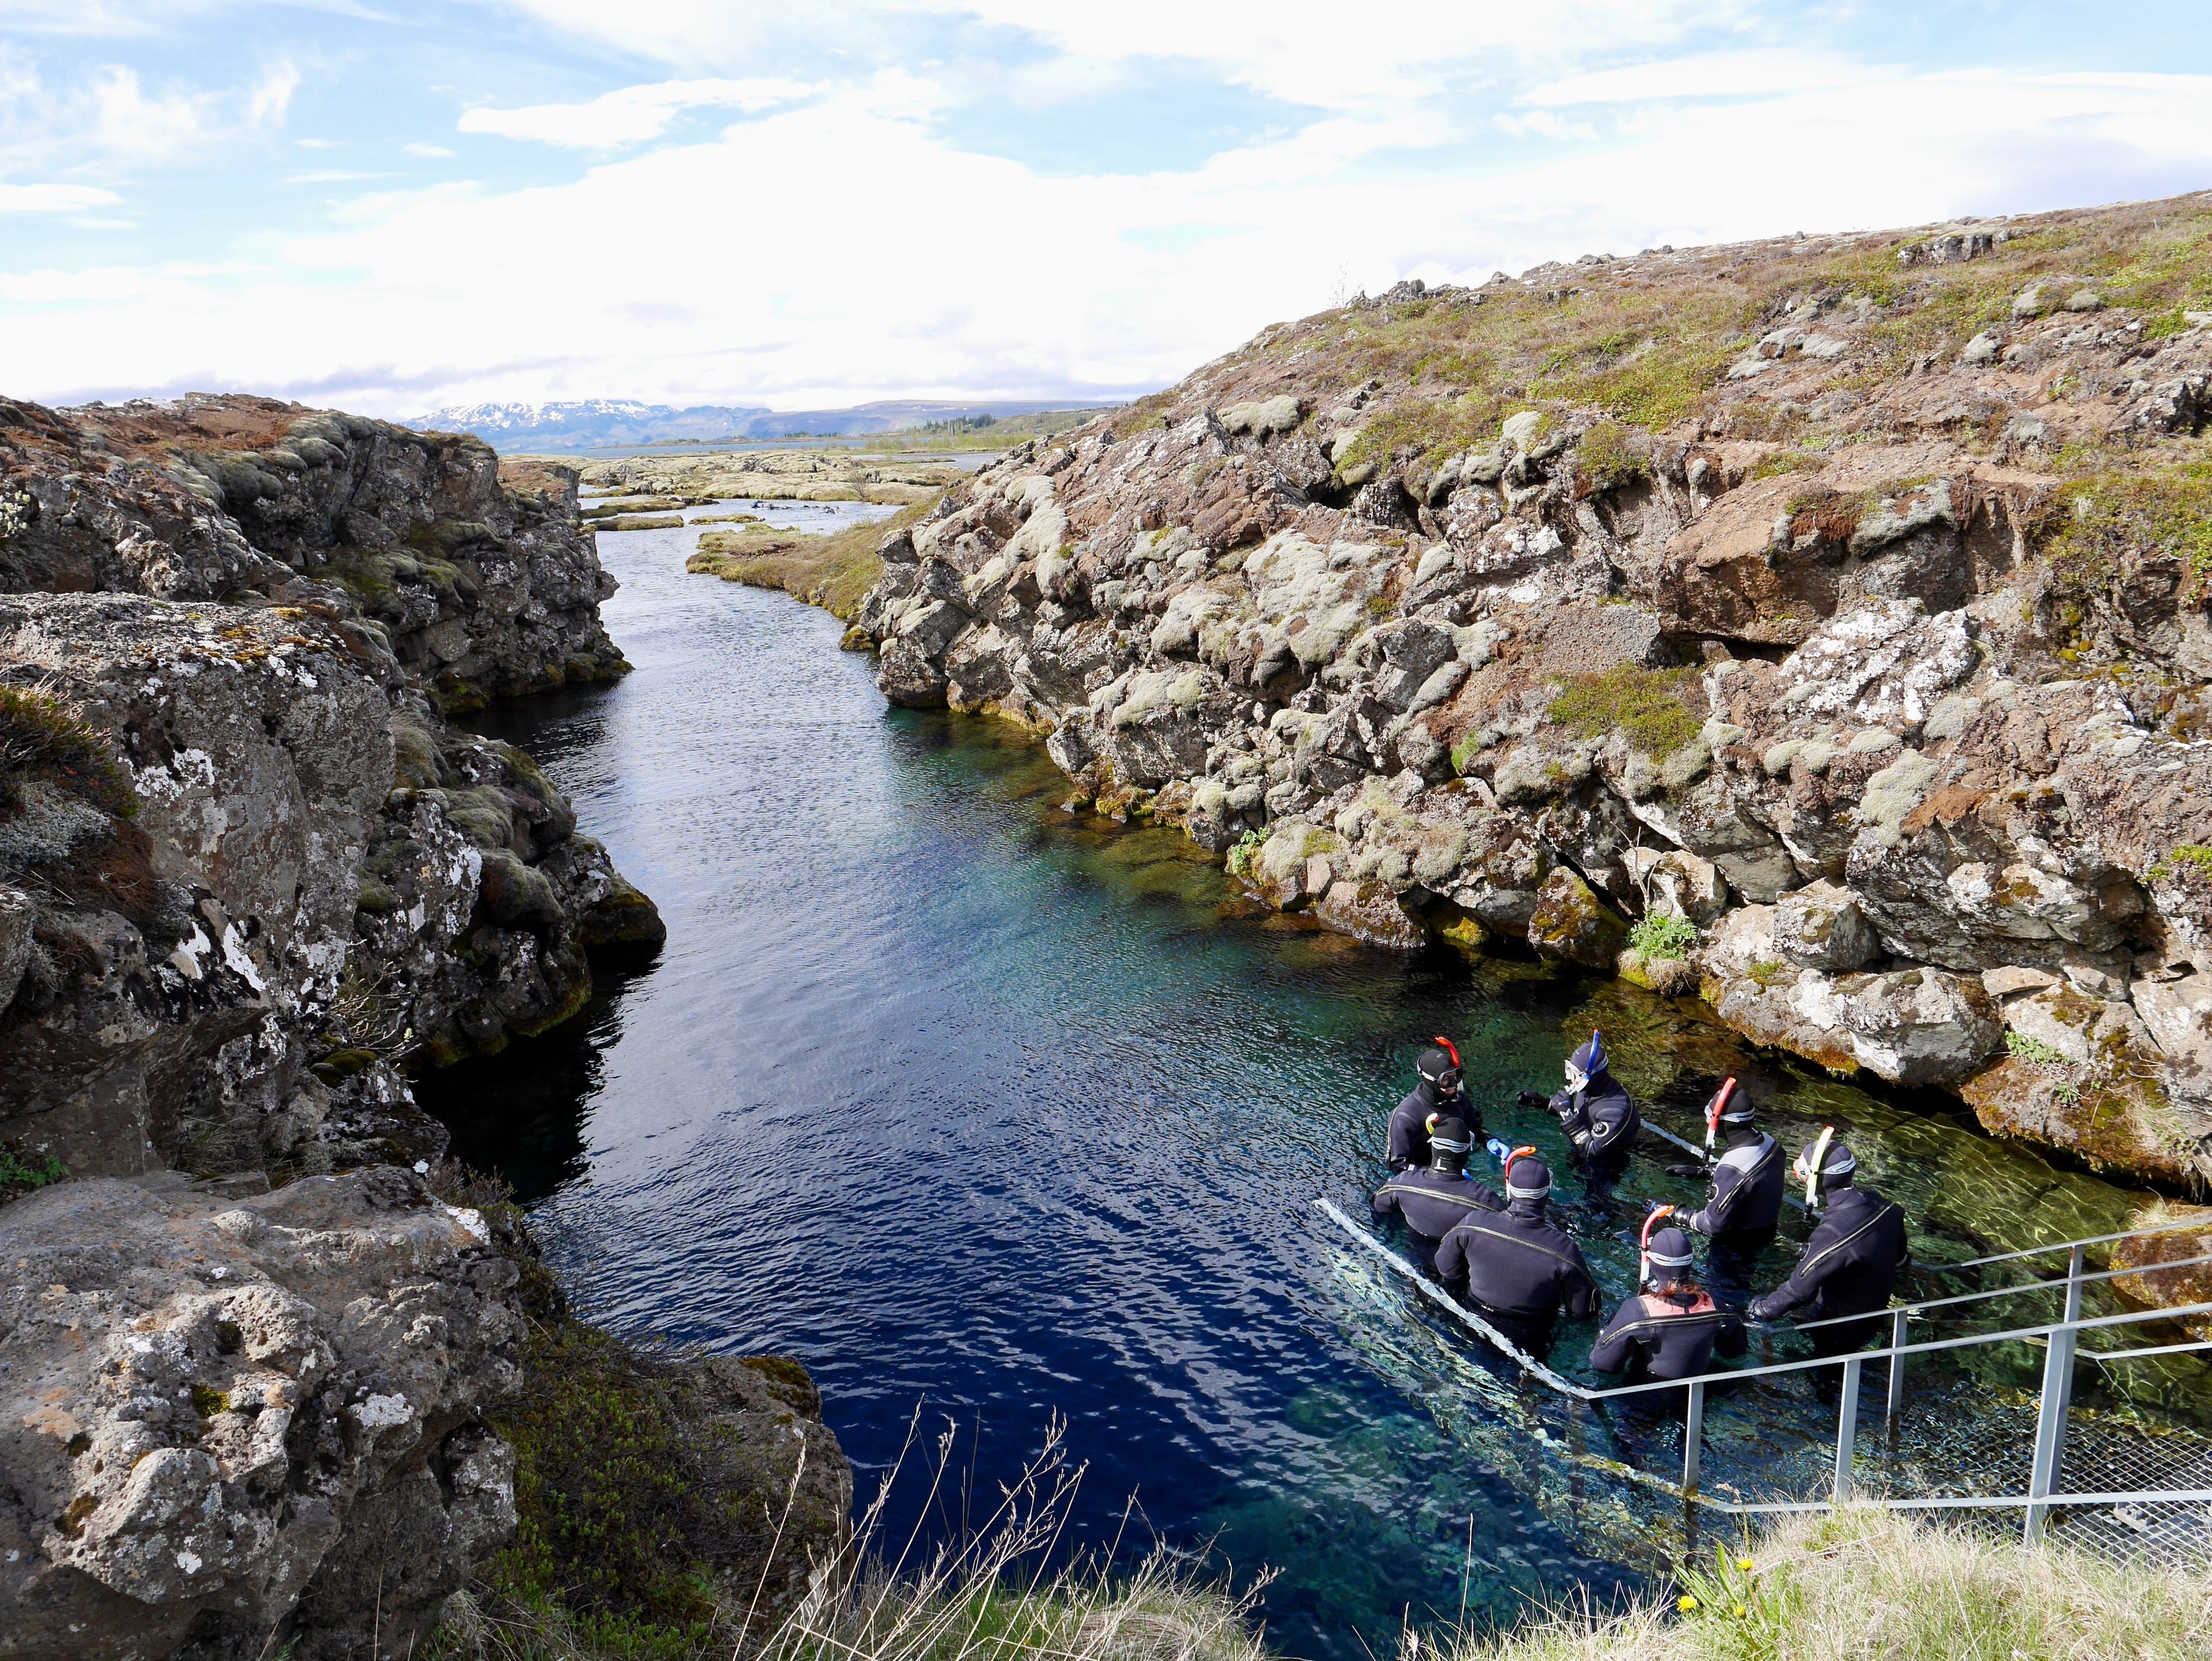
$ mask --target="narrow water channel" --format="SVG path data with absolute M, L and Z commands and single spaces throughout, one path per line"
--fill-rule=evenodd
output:
M 1085 1475 L 1069 1543 L 1134 1551 L 1157 1538 L 1241 1574 L 1277 1569 L 1261 1604 L 1274 1642 L 1310 1658 L 1389 1653 L 1404 1616 L 1512 1615 L 1526 1597 L 1611 1596 L 1659 1563 L 1587 1454 L 1631 1452 L 1649 1427 L 1561 1427 L 1516 1401 L 1516 1385 L 1353 1259 L 1313 1207 L 1318 1194 L 1357 1208 L 1378 1174 L 1382 1124 L 1431 1033 L 1455 1037 L 1497 1132 L 1559 1150 L 1556 1125 L 1510 1107 L 1517 1086 L 1555 1086 L 1562 1056 L 1596 1024 L 1660 1119 L 1685 1130 L 1721 1072 L 1742 1071 L 1792 1145 L 1825 1118 L 1844 1123 L 1872 1178 L 1912 1208 L 1923 1259 L 2120 1227 L 2137 1196 L 1986 1140 L 1946 1110 L 1902 1110 L 1816 1074 L 1757 1067 L 1691 1009 L 1522 966 L 1389 955 L 1248 913 L 1210 861 L 1170 831 L 1128 831 L 1060 812 L 1060 782 L 1040 751 L 994 725 L 885 708 L 866 658 L 837 651 L 838 624 L 782 596 L 684 574 L 690 532 L 602 533 L 602 557 L 623 583 L 605 618 L 637 672 L 618 686 L 494 712 L 486 727 L 532 749 L 669 922 L 666 951 L 552 1037 L 426 1081 L 425 1098 L 458 1129 L 457 1153 L 516 1182 L 584 1307 L 612 1323 L 734 1353 L 785 1351 L 811 1369 L 866 1495 L 921 1421 L 960 1427 L 963 1486 L 993 1495 L 1061 1419 Z M 1659 1154 L 1638 1159 L 1613 1208 L 1560 1186 L 1611 1303 L 1631 1290 L 1641 1197 L 1689 1198 Z M 959 1527 L 957 1496 L 921 1520 L 929 1532 Z M 854 508 L 769 509 L 819 526 Z M 1569 1329 L 1557 1354 L 1578 1361 L 1589 1333 Z

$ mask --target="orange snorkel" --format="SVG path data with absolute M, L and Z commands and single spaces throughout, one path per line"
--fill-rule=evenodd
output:
M 1639 1236 L 1639 1286 L 1648 1283 L 1650 1266 L 1650 1240 L 1655 1228 L 1662 1219 L 1674 1213 L 1677 1208 L 1670 1203 L 1656 1207 L 1646 1217 Z

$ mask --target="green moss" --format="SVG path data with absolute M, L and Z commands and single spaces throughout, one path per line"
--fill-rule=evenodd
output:
M 1748 978 L 1763 989 L 1771 989 L 1794 978 L 1794 973 L 1786 964 L 1772 960 L 1761 960 L 1752 963 L 1746 971 Z
M 196 1384 L 191 1389 L 190 1398 L 195 1412 L 204 1420 L 216 1417 L 230 1410 L 231 1400 L 228 1393 L 204 1384 Z
M 1695 671 L 1690 667 L 1654 670 L 1625 666 L 1576 677 L 1564 684 L 1547 710 L 1550 719 L 1582 738 L 1597 738 L 1616 730 L 1626 734 L 1632 745 L 1655 759 L 1662 759 L 1694 739 L 1703 722 L 1685 699 L 1696 691 Z
M 136 817 L 139 805 L 128 776 L 114 759 L 107 739 L 52 697 L 35 691 L 0 685 L 0 818 L 21 807 L 21 784 L 33 777 L 54 785 L 114 816 L 127 818 Z
M 1648 959 L 1682 959 L 1698 941 L 1698 928 L 1686 919 L 1674 914 L 1653 912 L 1638 920 L 1630 928 L 1628 938 L 1630 947 Z
M 2162 859 L 2151 867 L 2150 875 L 2154 880 L 2183 878 L 2212 885 L 2212 847 L 2183 843 L 2175 847 Z

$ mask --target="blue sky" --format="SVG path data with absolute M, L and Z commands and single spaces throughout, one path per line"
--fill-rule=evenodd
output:
M 1465 280 L 1579 253 L 2072 205 L 2212 187 L 2212 7 L 2196 3 L 1763 4 L 1760 0 L 1130 1 L 1080 7 L 986 0 L 0 0 L 0 393 L 60 402 L 195 389 L 256 390 L 392 416 L 477 399 L 619 397 L 796 407 L 897 395 L 1116 396 L 1171 381 L 1269 323 L 1409 276 Z

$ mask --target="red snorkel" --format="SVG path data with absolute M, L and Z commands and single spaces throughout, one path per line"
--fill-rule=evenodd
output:
M 1732 1075 L 1726 1079 L 1708 1104 L 1706 1111 L 1706 1132 L 1705 1144 L 1707 1162 L 1711 1163 L 1717 1141 L 1718 1127 L 1728 1101 L 1737 1087 L 1737 1080 Z

